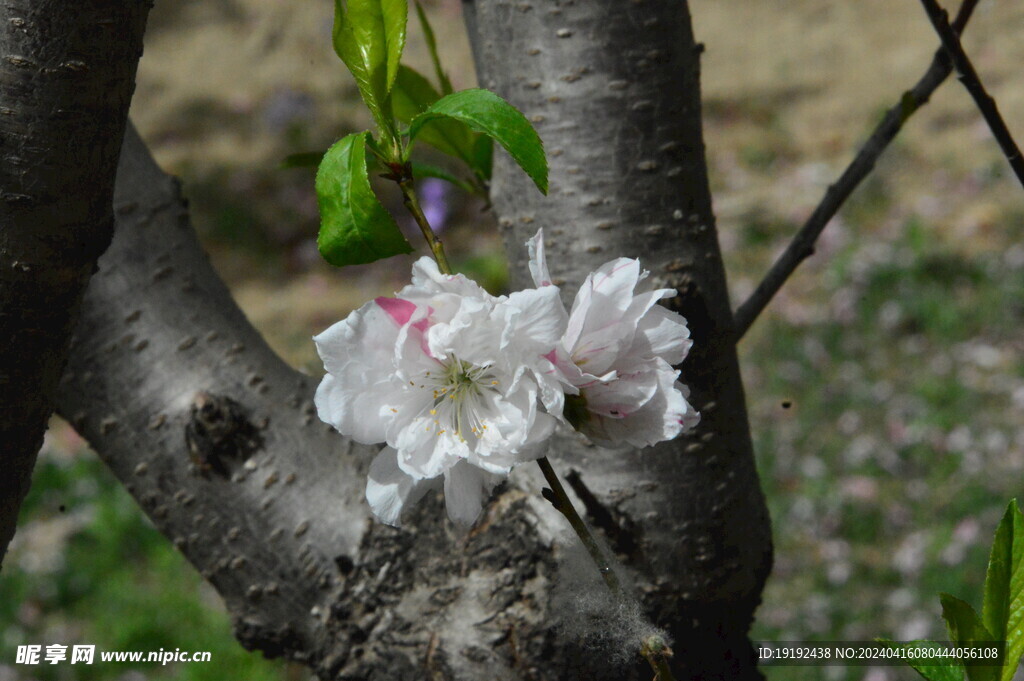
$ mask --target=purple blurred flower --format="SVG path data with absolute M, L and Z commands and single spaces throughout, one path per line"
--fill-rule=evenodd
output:
M 434 178 L 426 178 L 420 182 L 419 197 L 424 214 L 435 232 L 439 233 L 443 231 L 450 216 L 451 208 L 447 200 L 450 188 L 447 182 Z

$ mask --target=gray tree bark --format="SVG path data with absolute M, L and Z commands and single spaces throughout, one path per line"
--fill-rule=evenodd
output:
M 546 146 L 551 166 L 551 195 L 541 197 L 506 156 L 498 161 L 492 188 L 493 201 L 513 263 L 514 281 L 522 287 L 529 284 L 522 244 L 540 227 L 545 227 L 551 271 L 568 297 L 591 270 L 614 256 L 640 257 L 655 287 L 675 288 L 679 293 L 668 305 L 688 318 L 695 344 L 681 371 L 703 420 L 692 436 L 643 451 L 602 452 L 568 449 L 563 460 L 582 472 L 582 479 L 610 513 L 610 536 L 629 536 L 631 565 L 642 564 L 660 586 L 648 595 L 649 606 L 676 636 L 676 652 L 687 669 L 710 678 L 751 668 L 746 635 L 772 562 L 769 520 L 755 468 L 723 264 L 712 211 L 702 133 L 699 58 L 704 46 L 695 42 L 686 0 L 553 1 L 463 0 L 481 85 L 506 97 L 535 124 Z M 615 499 L 620 490 L 636 490 L 626 500 Z M 643 482 L 657 483 L 655 491 L 643 488 Z
M 110 242 L 113 226 L 111 203 L 116 167 L 150 3 L 139 0 L 7 0 L 0 15 L 0 305 L 0 439 L 2 443 L 0 486 L 0 563 L 14 532 L 18 511 L 28 488 L 66 356 L 80 297 L 100 255 Z
M 284 366 L 248 324 L 198 246 L 176 183 L 157 168 L 134 133 L 126 136 L 115 195 L 117 231 L 84 300 L 72 357 L 60 387 L 59 410 L 88 439 L 151 518 L 224 597 L 243 646 L 307 663 L 324 679 L 642 679 L 652 673 L 641 665 L 614 666 L 556 626 L 573 609 L 573 585 L 591 578 L 564 561 L 564 521 L 540 496 L 540 474 L 524 466 L 495 494 L 476 529 L 460 534 L 447 523 L 440 498 L 428 498 L 407 528 L 397 531 L 372 521 L 361 497 L 372 448 L 353 445 L 316 420 L 312 400 L 315 381 Z M 536 122 L 552 158 L 552 197 L 541 198 L 503 161 L 496 168 L 493 195 L 520 283 L 524 283 L 522 242 L 542 225 L 548 231 L 553 274 L 564 279 L 568 294 L 595 265 L 618 255 L 640 256 L 657 284 L 680 290 L 670 304 L 689 318 L 696 345 L 682 371 L 704 420 L 693 435 L 649 450 L 598 450 L 568 439 L 557 441 L 550 454 L 590 519 L 625 564 L 627 575 L 649 617 L 674 635 L 678 678 L 758 678 L 747 633 L 772 558 L 767 516 L 754 469 L 725 283 L 710 206 L 701 138 L 698 57 L 684 3 L 674 0 L 511 3 L 481 0 L 466 5 L 482 82 L 512 100 Z

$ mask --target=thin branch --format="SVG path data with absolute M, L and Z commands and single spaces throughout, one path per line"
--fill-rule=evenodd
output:
M 802 261 L 814 254 L 814 245 L 823 230 L 856 188 L 873 169 L 877 160 L 900 131 L 911 115 L 927 102 L 932 94 L 952 72 L 953 65 L 945 50 L 940 48 L 925 74 L 911 90 L 905 92 L 898 103 L 889 110 L 839 179 L 828 188 L 824 196 L 809 218 L 748 299 L 736 309 L 734 326 L 736 341 L 740 339 Z M 966 26 L 978 0 L 964 0 L 951 29 L 959 34 Z
M 1024 186 L 1024 157 L 1019 149 L 998 110 L 995 100 L 988 94 L 970 60 L 963 48 L 956 32 L 949 24 L 947 12 L 939 6 L 935 0 L 921 0 L 922 4 L 953 63 L 960 81 L 971 95 L 1021 184 Z
M 573 506 L 559 479 L 547 457 L 541 457 L 537 461 L 550 488 L 550 495 L 546 489 L 544 495 L 552 504 L 567 520 L 596 565 L 601 576 L 612 593 L 617 598 L 623 594 L 618 578 L 595 538 Z
M 451 275 L 453 271 L 448 261 L 441 241 L 431 227 L 418 201 L 414 186 L 411 172 L 398 182 L 402 192 L 404 205 L 413 217 L 429 246 L 441 272 Z
M 618 578 L 596 539 L 573 506 L 571 501 L 546 455 L 536 460 L 550 488 L 543 489 L 543 495 L 567 520 L 594 562 L 612 595 L 616 599 L 622 598 L 623 592 Z M 642 643 L 640 654 L 650 665 L 655 674 L 654 681 L 675 681 L 668 660 L 673 654 L 660 635 L 653 635 Z

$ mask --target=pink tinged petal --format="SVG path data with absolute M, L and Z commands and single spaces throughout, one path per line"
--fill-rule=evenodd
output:
M 460 461 L 446 472 L 444 478 L 444 490 L 446 506 L 449 518 L 455 523 L 465 527 L 472 525 L 479 516 L 485 501 L 496 484 L 500 481 L 500 477 L 488 473 L 464 461 Z
M 700 416 L 686 400 L 681 390 L 682 385 L 672 379 L 668 373 L 664 371 L 661 375 L 662 384 L 657 395 L 645 407 L 635 414 L 628 425 L 630 429 L 624 436 L 625 440 L 636 446 L 651 445 L 677 437 L 680 433 L 693 427 L 699 422 Z
M 585 369 L 588 373 L 595 374 L 606 372 L 618 363 L 626 343 L 632 340 L 632 333 L 618 333 L 618 328 L 612 333 L 606 333 L 596 338 L 594 334 L 585 337 L 577 343 L 577 347 L 572 354 L 572 360 L 579 366 Z
M 692 344 L 686 320 L 683 316 L 656 304 L 640 320 L 634 340 L 627 354 L 632 357 L 647 359 L 658 357 L 672 365 L 678 365 L 685 359 Z
M 631 295 L 640 277 L 640 271 L 639 260 L 627 258 L 618 258 L 604 264 L 593 273 L 593 287 L 595 292 L 599 292 L 613 298 L 620 298 L 627 295 Z
M 401 470 L 397 464 L 397 451 L 387 446 L 375 458 L 370 466 L 366 490 L 366 498 L 375 516 L 382 522 L 399 528 L 403 509 L 412 506 L 428 491 L 435 486 L 434 481 L 424 480 L 418 481 Z
M 671 289 L 661 289 L 657 290 L 645 292 L 634 295 L 632 300 L 620 320 L 621 324 L 628 328 L 631 335 L 635 333 L 638 326 L 643 317 L 652 309 L 657 305 L 658 301 L 664 298 L 669 297 L 675 292 Z
M 314 338 L 328 374 L 318 388 L 315 401 L 321 419 L 332 425 L 342 433 L 362 443 L 371 444 L 383 441 L 387 426 L 393 419 L 401 395 L 395 373 L 396 359 L 395 346 L 403 331 L 376 302 L 371 302 L 350 314 L 348 318 L 334 325 Z
M 556 375 L 561 374 L 560 378 L 564 378 L 571 386 L 579 386 L 591 381 L 594 377 L 589 374 L 583 372 L 567 355 L 563 347 L 559 346 L 551 353 L 544 354 L 544 359 L 552 363 L 553 369 L 557 372 Z M 567 388 L 566 391 L 572 394 L 578 394 L 578 391 L 572 391 Z
M 413 377 L 436 368 L 439 363 L 431 351 L 428 341 L 428 332 L 432 325 L 429 317 L 430 309 L 418 308 L 412 320 L 401 328 L 395 342 L 395 370 L 403 382 L 407 382 Z
M 568 324 L 562 341 L 570 353 L 576 348 L 582 335 L 608 326 L 619 319 L 633 300 L 633 291 L 639 278 L 640 261 L 628 258 L 618 258 L 605 263 L 589 274 L 572 303 Z
M 560 350 L 557 348 L 542 356 L 542 360 L 533 373 L 540 390 L 541 401 L 547 411 L 557 419 L 565 423 L 563 415 L 566 394 L 573 395 L 578 395 L 579 391 L 574 382 L 574 378 L 578 380 L 582 374 L 577 366 L 560 355 Z
M 405 327 L 408 323 L 417 335 L 421 351 L 428 356 L 432 356 L 427 343 L 425 334 L 430 325 L 429 317 L 432 309 L 421 310 L 420 306 L 410 301 L 399 298 L 378 297 L 374 301 L 392 321 L 400 327 Z M 409 322 L 418 316 L 418 320 Z M 407 334 L 410 330 L 403 329 Z
M 638 447 L 643 447 L 674 438 L 684 431 L 695 426 L 700 416 L 686 400 L 684 394 L 686 387 L 674 379 L 679 374 L 663 361 L 658 360 L 658 389 L 651 399 L 637 411 L 622 419 L 613 419 L 597 414 L 591 423 L 580 429 L 597 445 L 615 445 L 625 443 Z
M 416 304 L 412 302 L 398 298 L 378 297 L 374 302 L 399 326 L 404 326 L 412 317 L 417 308 Z
M 537 287 L 543 287 L 552 285 L 551 277 L 547 267 L 544 243 L 543 240 L 543 229 L 539 229 L 535 236 L 530 240 L 526 242 L 529 256 L 529 268 L 534 282 Z
M 617 319 L 627 308 L 632 299 L 632 292 L 636 282 L 639 265 L 639 261 L 622 258 L 603 264 L 597 271 L 589 273 L 578 292 L 570 312 L 566 334 L 563 338 L 564 345 L 571 353 L 576 347 L 581 335 L 598 327 L 607 326 L 607 316 Z M 610 300 L 616 304 L 610 306 L 606 304 Z
M 607 303 L 613 309 L 609 309 L 602 306 L 597 309 L 598 315 L 593 321 L 596 323 L 601 321 L 600 315 L 606 312 L 615 312 L 621 315 L 629 306 L 632 302 L 635 288 L 640 279 L 640 265 L 637 259 L 619 258 L 603 265 L 593 273 L 591 284 L 595 302 Z
M 701 416 L 689 402 L 687 398 L 689 391 L 686 386 L 676 381 L 675 387 L 682 398 L 681 404 L 678 404 L 676 411 L 672 414 L 680 428 L 680 433 L 691 430 L 697 426 L 700 422 Z
M 617 419 L 625 418 L 638 411 L 653 398 L 659 388 L 659 372 L 652 366 L 645 370 L 621 375 L 615 380 L 596 383 L 581 391 L 586 396 L 587 409 L 597 414 Z
M 627 315 L 634 300 L 633 291 L 640 277 L 639 260 L 620 258 L 605 264 L 588 276 L 573 305 L 563 342 L 573 360 L 582 365 L 587 365 L 587 371 L 592 373 L 603 372 L 612 367 L 619 355 L 631 344 L 636 322 Z
M 571 352 L 576 345 L 582 332 L 590 306 L 591 293 L 589 283 L 592 275 L 588 275 L 587 279 L 577 293 L 568 319 L 566 331 L 562 338 L 562 342 L 567 351 Z

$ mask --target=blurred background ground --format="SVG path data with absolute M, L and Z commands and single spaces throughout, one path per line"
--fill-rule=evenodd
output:
M 801 267 L 740 346 L 759 465 L 774 524 L 777 562 L 755 625 L 754 639 L 782 640 L 944 637 L 936 593 L 945 590 L 979 605 L 989 543 L 1005 504 L 1024 487 L 1024 198 L 964 89 L 951 79 L 909 125 L 824 235 L 815 256 Z M 132 117 L 164 168 L 181 176 L 204 242 L 250 318 L 291 363 L 315 375 L 320 371 L 310 337 L 367 299 L 402 286 L 411 257 L 335 272 L 319 261 L 314 242 L 318 220 L 310 170 L 277 168 L 289 153 L 324 149 L 340 135 L 369 126 L 351 82 L 330 48 L 331 4 L 259 0 L 163 0 L 153 9 Z M 745 298 L 887 107 L 925 71 L 936 42 L 917 2 L 818 0 L 749 3 L 691 0 L 697 34 L 706 45 L 703 75 L 707 147 L 718 222 L 735 305 Z M 249 655 L 234 643 L 218 598 L 155 531 L 96 458 L 66 425 L 55 422 L 41 454 L 32 491 L 0 582 L 0 679 L 223 679 L 305 679 L 303 670 Z M 1001 0 L 982 1 L 964 42 L 1012 130 L 1024 140 L 1024 6 Z M 505 278 L 499 244 L 482 205 L 435 187 L 429 203 L 446 230 L 456 266 L 500 289 Z M 215 663 L 158 667 L 118 665 L 24 667 L 11 664 L 17 644 L 64 643 L 128 650 L 211 650 Z M 456 88 L 474 81 L 457 0 L 426 2 Z M 907 668 L 769 668 L 769 679 L 915 679 Z M 409 39 L 412 64 L 426 63 L 418 28 Z

